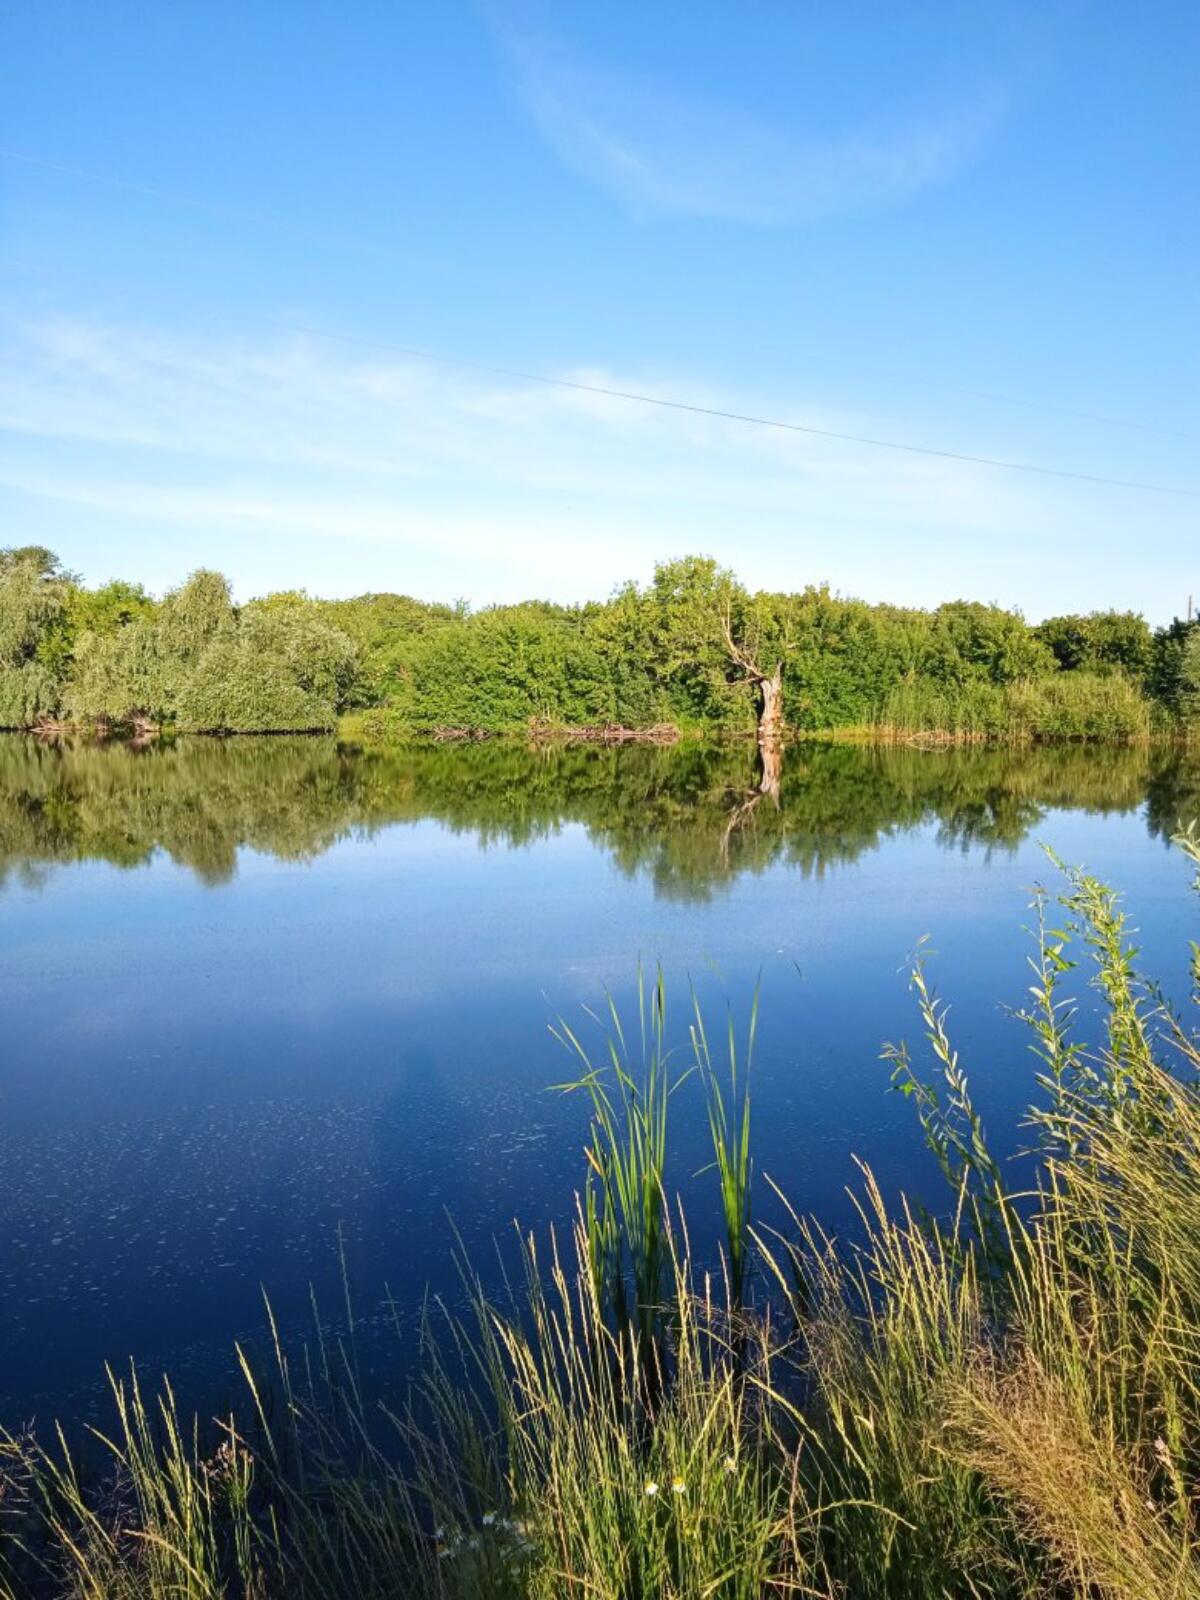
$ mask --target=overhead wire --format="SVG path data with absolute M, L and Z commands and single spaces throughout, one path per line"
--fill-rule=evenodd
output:
M 307 324 L 264 318 L 271 323 L 316 338 L 399 353 L 418 360 L 671 411 L 867 447 L 1055 479 L 1199 500 L 1200 489 L 1124 478 L 927 445 L 719 407 L 451 355 L 401 343 L 323 329 Z M 244 212 L 157 185 L 150 185 L 0 146 L 0 158 L 196 208 L 231 220 L 248 221 L 315 238 L 326 237 L 268 214 Z M 1088 420 L 1175 434 L 1148 424 L 1123 422 L 1050 404 L 960 389 L 977 397 L 1043 409 Z
M 378 349 L 424 361 L 685 413 L 842 442 L 1066 480 L 1200 499 L 1200 489 L 1113 477 L 923 445 L 698 404 L 645 393 L 453 356 L 422 348 L 358 335 L 339 333 L 288 320 L 271 318 L 272 324 L 307 336 Z

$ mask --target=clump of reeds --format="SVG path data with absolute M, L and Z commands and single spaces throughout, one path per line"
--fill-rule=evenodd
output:
M 1099 674 L 1074 671 L 1048 674 L 1001 684 L 982 679 L 953 682 L 918 676 L 905 677 L 891 689 L 879 707 L 874 721 L 875 735 L 882 739 L 972 742 L 994 738 L 1021 740 L 1136 740 L 1148 738 L 1152 730 L 1153 705 L 1137 683 L 1119 672 Z
M 610 1001 L 598 1055 L 561 1025 L 592 1113 L 584 1188 L 567 1231 L 523 1239 L 521 1280 L 501 1301 L 464 1265 L 467 1313 L 430 1312 L 422 1383 L 402 1407 L 373 1406 L 358 1383 L 350 1305 L 345 1340 L 320 1339 L 301 1376 L 277 1339 L 272 1373 L 246 1372 L 246 1412 L 206 1428 L 181 1421 L 169 1388 L 151 1402 L 135 1378 L 114 1382 L 116 1425 L 102 1441 L 109 1469 L 87 1483 L 65 1438 L 6 1437 L 0 1447 L 0 1595 L 126 1600 L 451 1596 L 466 1600 L 750 1600 L 783 1595 L 929 1600 L 950 1596 L 1200 1600 L 1200 1052 L 1195 1033 L 1138 974 L 1124 914 L 1111 889 L 1070 870 L 1057 916 L 1040 894 L 1026 1027 L 1041 1066 L 1029 1130 L 1038 1158 L 1033 1189 L 1011 1193 L 922 963 L 913 973 L 930 1066 L 900 1046 L 888 1050 L 896 1086 L 915 1099 L 926 1138 L 948 1180 L 944 1206 L 889 1208 L 866 1166 L 860 1168 L 858 1237 L 841 1242 L 786 1207 L 774 1228 L 753 1217 L 749 1077 L 755 1010 L 743 1046 L 729 1024 L 721 1063 L 694 999 L 688 1056 L 669 1049 L 665 984 L 640 982 L 634 1030 Z M 715 1271 L 700 1268 L 673 1192 L 669 1123 L 679 1092 L 705 1095 L 726 1234 Z M 1089 1047 L 1080 1036 L 1073 981 L 1086 974 L 1103 1004 L 1103 1037 Z M 1200 1002 L 1200 950 L 1192 949 L 1193 1002 Z M 1200 870 L 1195 832 L 1179 841 Z

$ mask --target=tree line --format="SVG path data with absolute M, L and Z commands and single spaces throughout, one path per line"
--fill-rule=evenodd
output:
M 285 590 L 235 606 L 226 578 L 203 568 L 158 600 L 124 579 L 89 588 L 41 546 L 0 550 L 0 728 L 26 728 L 55 723 L 210 732 L 332 729 L 345 711 L 367 711 L 366 728 L 377 733 L 604 726 L 751 729 L 915 731 L 1072 737 L 1127 736 L 1200 724 L 1200 624 L 1179 620 L 1155 631 L 1136 613 L 1116 611 L 1057 616 L 1032 626 L 1015 610 L 962 599 L 927 609 L 867 603 L 813 584 L 797 592 L 750 591 L 710 557 L 688 557 L 660 564 L 649 584 L 625 583 L 606 600 L 567 607 L 538 600 L 473 610 L 383 593 L 332 602 Z

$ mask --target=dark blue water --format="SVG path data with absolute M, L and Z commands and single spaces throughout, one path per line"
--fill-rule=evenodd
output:
M 1016 1150 L 1035 1063 L 1004 1006 L 1023 999 L 1030 884 L 1055 882 L 1042 843 L 1123 887 L 1140 931 L 1144 966 L 1184 995 L 1188 939 L 1199 924 L 1185 863 L 1166 841 L 1180 818 L 1200 812 L 1200 772 L 1179 755 L 1142 750 L 880 751 L 799 748 L 788 752 L 779 796 L 755 799 L 748 751 L 529 750 L 492 746 L 364 756 L 323 741 L 189 742 L 170 748 L 52 749 L 10 735 L 0 742 L 0 1421 L 91 1412 L 103 1361 L 169 1371 L 198 1396 L 225 1382 L 233 1339 L 260 1331 L 264 1285 L 289 1336 L 311 1322 L 310 1285 L 323 1319 L 341 1316 L 340 1238 L 357 1307 L 369 1327 L 389 1295 L 404 1327 L 414 1323 L 425 1288 L 454 1297 L 450 1218 L 486 1274 L 513 1218 L 532 1228 L 569 1215 L 588 1120 L 582 1100 L 549 1091 L 571 1068 L 547 1026 L 559 1012 L 582 1025 L 606 986 L 628 1007 L 639 961 L 664 964 L 682 1039 L 690 974 L 715 1018 L 728 1000 L 743 1018 L 760 973 L 762 994 L 753 1112 L 757 1167 L 837 1228 L 847 1225 L 854 1154 L 870 1162 L 888 1191 L 936 1184 L 906 1103 L 888 1092 L 881 1043 L 921 1034 L 906 987 L 905 958 L 924 934 L 937 954 L 930 966 L 998 1148 Z M 704 1229 L 711 1199 L 702 1101 L 685 1087 L 674 1100 L 673 1177 Z

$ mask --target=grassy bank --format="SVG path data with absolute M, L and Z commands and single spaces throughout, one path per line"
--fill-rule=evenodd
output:
M 663 986 L 644 986 L 634 1017 L 608 1010 L 598 1053 L 563 1026 L 570 1082 L 590 1121 L 574 1228 L 525 1243 L 523 1281 L 497 1300 L 465 1268 L 467 1315 L 430 1314 L 420 1389 L 385 1413 L 361 1391 L 352 1328 L 298 1360 L 277 1343 L 274 1371 L 246 1371 L 243 1413 L 200 1426 L 180 1417 L 171 1398 L 118 1381 L 105 1471 L 85 1485 L 61 1436 L 6 1438 L 0 1484 L 1 1593 L 140 1600 L 292 1597 L 702 1597 L 1091 1596 L 1189 1600 L 1200 1587 L 1200 1046 L 1136 972 L 1126 919 L 1113 892 L 1080 872 L 1067 871 L 1058 901 L 1038 897 L 1028 1008 L 1019 1020 L 1038 1059 L 1038 1092 L 1027 1122 L 1036 1178 L 1019 1193 L 993 1158 L 941 1008 L 919 964 L 912 975 L 924 1044 L 886 1051 L 894 1086 L 911 1099 L 947 1182 L 943 1194 L 888 1209 L 866 1166 L 857 1170 L 861 1230 L 844 1241 L 788 1210 L 753 1167 L 753 1023 L 712 1034 L 693 1007 L 684 1050 L 670 1050 Z M 676 1205 L 671 1126 L 679 1095 L 699 1095 L 707 1107 L 724 1237 L 719 1255 L 693 1241 Z M 1070 998 L 1085 975 L 1099 1004 L 1098 1037 L 1085 1042 Z M 1200 1001 L 1200 950 L 1192 949 L 1193 1001 Z M 1181 844 L 1200 872 L 1196 835 Z
M 873 723 L 877 736 L 888 738 L 924 735 L 962 739 L 1007 738 L 1017 740 L 1127 740 L 1147 738 L 1156 727 L 1165 733 L 1171 727 L 1166 718 L 1156 718 L 1150 701 L 1133 682 L 1118 673 L 1102 676 L 1078 672 L 1020 680 L 1003 685 L 984 683 L 950 686 L 915 678 L 898 684 L 885 698 Z

